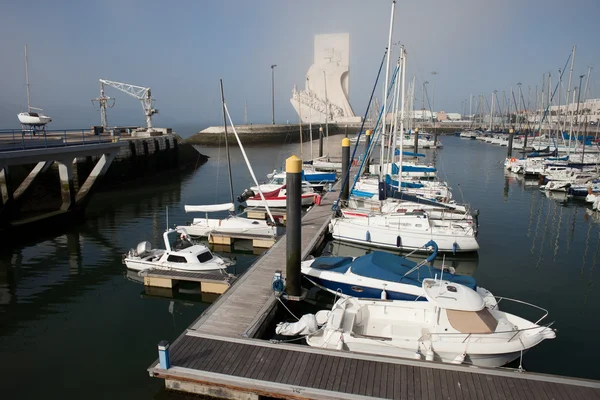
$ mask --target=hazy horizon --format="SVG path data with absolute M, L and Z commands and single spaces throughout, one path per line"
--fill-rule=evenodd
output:
M 90 100 L 99 95 L 99 78 L 150 87 L 160 113 L 154 120 L 157 126 L 188 125 L 202 127 L 221 123 L 219 79 L 224 79 L 226 100 L 235 123 L 243 123 L 245 103 L 248 109 L 248 123 L 269 123 L 271 118 L 271 64 L 275 64 L 275 118 L 278 123 L 295 122 L 298 118 L 289 101 L 293 85 L 303 87 L 306 72 L 312 63 L 314 34 L 348 32 L 350 36 L 350 101 L 356 114 L 363 115 L 387 41 L 391 1 L 309 1 L 207 2 L 182 1 L 172 5 L 155 1 L 46 2 L 34 0 L 28 3 L 2 4 L 0 16 L 0 89 L 0 128 L 18 127 L 16 113 L 26 108 L 23 46 L 28 45 L 32 103 L 54 119 L 49 129 L 80 128 L 100 123 L 99 113 Z M 574 44 L 578 46 L 572 86 L 579 85 L 579 75 L 585 75 L 589 66 L 598 65 L 596 12 L 600 9 L 598 2 L 583 0 L 568 3 L 542 0 L 493 2 L 427 0 L 417 3 L 396 3 L 393 43 L 404 43 L 408 54 L 407 79 L 416 76 L 416 107 L 420 108 L 422 82 L 428 80 L 428 97 L 433 101 L 435 89 L 435 109 L 462 113 L 469 94 L 490 96 L 497 89 L 499 97 L 522 81 L 525 96 L 529 87 L 541 86 L 542 73 L 551 72 L 554 86 Z M 140 102 L 112 88 L 106 88 L 106 94 L 116 98 L 116 106 L 108 111 L 109 124 L 145 124 Z M 592 69 L 587 97 L 600 97 L 596 70 Z M 393 64 L 398 54 L 398 46 L 393 46 Z M 378 88 L 375 96 L 382 98 L 382 90 Z M 562 81 L 566 88 L 568 71 Z

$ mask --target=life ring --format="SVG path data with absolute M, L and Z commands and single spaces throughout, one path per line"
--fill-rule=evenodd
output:
M 514 162 L 517 160 L 515 158 L 511 158 L 510 161 L 510 162 Z

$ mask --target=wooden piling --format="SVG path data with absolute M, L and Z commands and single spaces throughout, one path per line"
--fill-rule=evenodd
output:
M 369 149 L 371 141 L 372 133 L 371 129 L 366 131 L 365 158 L 365 171 L 369 171 L 370 160 L 369 153 Z
M 342 193 L 341 200 L 348 201 L 349 197 L 349 177 L 350 155 L 350 141 L 346 136 L 342 141 L 342 176 L 341 174 L 343 180 L 342 185 Z
M 301 258 L 301 214 L 302 176 L 302 160 L 294 155 L 286 159 L 286 186 L 287 190 L 286 199 L 286 209 L 287 221 L 286 234 L 287 238 L 286 249 L 286 293 L 290 296 L 298 298 L 302 295 L 301 286 L 301 272 L 300 268 Z

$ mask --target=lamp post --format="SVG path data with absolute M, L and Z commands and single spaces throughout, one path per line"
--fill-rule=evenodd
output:
M 272 75 L 272 122 L 273 126 L 275 124 L 274 113 L 274 68 L 278 66 L 276 65 L 271 65 Z
M 432 121 L 433 119 L 433 113 L 435 113 L 435 75 L 439 74 L 435 71 L 432 71 L 431 74 L 433 76 L 432 79 Z

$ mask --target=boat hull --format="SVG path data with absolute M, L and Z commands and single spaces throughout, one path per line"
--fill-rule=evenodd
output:
M 434 240 L 437 244 L 440 252 L 450 252 L 454 253 L 463 252 L 471 252 L 479 250 L 479 246 L 475 237 L 470 235 L 460 236 L 431 234 L 431 232 L 416 232 L 399 229 L 394 230 L 381 226 L 353 223 L 356 222 L 362 222 L 363 218 L 358 219 L 356 218 L 349 219 L 338 218 L 330 224 L 330 231 L 334 239 L 342 241 L 395 250 L 409 250 L 428 251 L 421 246 L 429 240 Z
M 286 208 L 286 196 L 281 197 L 269 198 L 265 198 L 266 203 L 269 207 L 280 208 Z M 258 195 L 258 198 L 250 198 L 246 200 L 247 207 L 259 207 L 264 206 L 265 202 Z M 303 206 L 309 206 L 313 204 L 315 196 L 314 194 L 303 194 L 301 201 Z
M 51 122 L 51 118 L 43 115 L 32 115 L 29 113 L 18 113 L 18 119 L 22 125 L 35 126 L 43 126 Z
M 241 234 L 246 236 L 269 237 L 275 237 L 279 235 L 278 227 L 269 225 L 266 221 L 251 220 L 246 218 L 236 217 L 229 217 L 231 218 L 219 219 L 195 218 L 190 225 L 178 227 L 186 230 L 189 235 L 193 236 L 206 237 L 211 234 Z
M 158 269 L 178 271 L 185 272 L 219 272 L 224 269 L 224 265 L 212 264 L 208 264 L 201 268 L 196 267 L 188 268 L 182 265 L 175 266 L 171 264 L 167 265 L 162 263 L 150 262 L 134 258 L 125 258 L 124 262 L 127 268 L 136 271 L 141 271 L 151 269 Z

